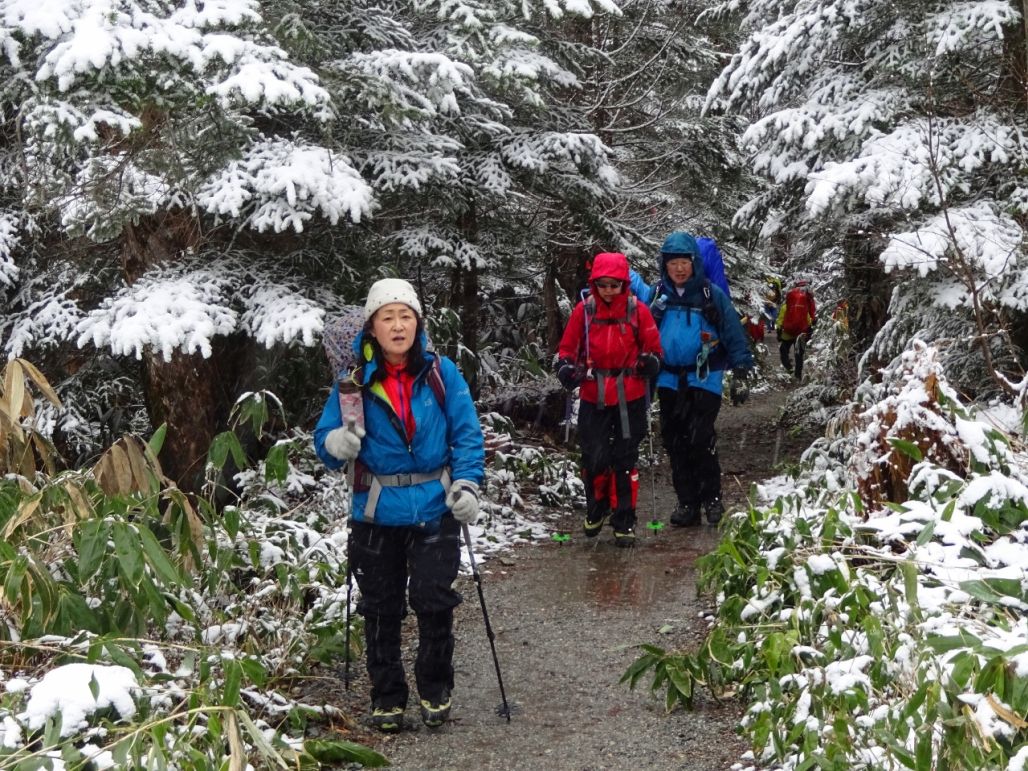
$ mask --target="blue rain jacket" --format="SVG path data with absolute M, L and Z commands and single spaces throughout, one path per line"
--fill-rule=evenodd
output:
M 367 350 L 361 357 L 361 335 L 353 344 L 359 360 L 364 359 L 363 398 L 365 436 L 357 459 L 372 473 L 382 475 L 431 472 L 449 465 L 452 480 L 468 480 L 481 485 L 484 479 L 484 443 L 480 425 L 469 387 L 452 360 L 440 355 L 440 370 L 445 389 L 445 401 L 442 407 L 427 378 L 432 363 L 427 364 L 414 380 L 410 404 L 416 428 L 409 445 L 403 427 L 379 383 L 369 386 L 376 367 Z M 374 515 L 373 523 L 388 526 L 422 526 L 433 530 L 447 510 L 442 482 L 435 480 L 406 487 L 383 487 Z M 343 468 L 346 464 L 328 453 L 324 445 L 326 434 L 342 425 L 337 384 L 333 386 L 314 432 L 316 455 L 332 470 Z M 362 522 L 368 495 L 367 491 L 354 493 L 352 519 Z M 438 355 L 430 352 L 425 359 Z
M 720 395 L 722 391 L 723 372 L 726 367 L 752 369 L 754 364 L 751 352 L 737 312 L 724 292 L 717 285 L 709 284 L 711 297 L 720 318 L 718 326 L 713 325 L 703 316 L 705 276 L 702 260 L 693 259 L 693 276 L 685 283 L 683 295 L 679 295 L 662 267 L 661 278 L 656 287 L 647 285 L 637 272 L 631 270 L 630 289 L 652 309 L 657 298 L 663 298 L 665 309 L 658 323 L 664 355 L 663 366 L 656 383 L 658 388 L 679 389 L 682 376 L 665 368 L 670 367 L 695 367 L 703 344 L 703 332 L 710 336 L 709 373 L 698 372 L 694 369 L 685 373 L 684 377 L 688 387 L 702 388 Z M 662 261 L 658 256 L 658 263 L 662 266 Z

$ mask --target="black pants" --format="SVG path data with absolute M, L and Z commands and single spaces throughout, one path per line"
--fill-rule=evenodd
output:
M 682 389 L 658 388 L 662 440 L 670 461 L 673 485 L 680 505 L 685 508 L 721 499 L 721 473 L 717 448 L 716 420 L 721 406 L 721 396 L 702 388 L 686 388 Z
M 616 532 L 628 532 L 634 527 L 636 519 L 635 504 L 636 491 L 633 482 L 639 446 L 647 432 L 647 406 L 645 397 L 627 403 L 629 435 L 626 439 L 622 434 L 619 405 L 603 407 L 591 402 L 582 401 L 579 410 L 578 429 L 587 501 L 591 511 L 609 507 L 607 494 L 601 495 L 602 485 L 595 485 L 596 478 L 606 475 L 612 477 L 618 505 L 611 518 L 611 524 Z
M 418 619 L 419 643 L 414 672 L 420 698 L 438 703 L 453 687 L 453 610 L 462 600 L 461 594 L 451 587 L 458 574 L 460 561 L 459 524 L 452 516 L 445 516 L 433 533 L 417 527 L 390 527 L 351 521 L 349 560 L 361 594 L 357 610 L 364 616 L 367 661 L 373 708 L 406 707 L 409 693 L 401 657 L 401 623 L 407 612 L 407 597 Z
M 798 379 L 802 379 L 802 375 L 805 352 L 805 345 L 807 333 L 803 333 L 798 337 L 787 340 L 780 341 L 780 357 L 783 367 Z M 794 345 L 796 345 L 795 360 L 795 366 L 793 366 L 790 354 Z

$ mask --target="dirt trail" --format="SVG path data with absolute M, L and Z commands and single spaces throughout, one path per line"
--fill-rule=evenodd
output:
M 462 589 L 466 600 L 457 613 L 456 679 L 451 722 L 434 732 L 422 727 L 413 704 L 406 715 L 416 726 L 392 737 L 370 734 L 355 727 L 353 738 L 376 748 L 390 759 L 394 768 L 413 771 L 545 769 L 559 771 L 592 771 L 600 769 L 728 769 L 747 748 L 733 732 L 743 705 L 734 702 L 716 703 L 700 695 L 694 710 L 665 713 L 661 696 L 650 695 L 648 678 L 633 692 L 618 680 L 639 654 L 634 645 L 651 642 L 664 648 L 695 649 L 706 633 L 702 613 L 710 609 L 709 598 L 697 597 L 695 560 L 715 547 L 719 534 L 715 527 L 640 529 L 639 545 L 634 550 L 615 549 L 609 529 L 593 541 L 583 538 L 577 525 L 582 512 L 575 512 L 571 542 L 524 547 L 482 566 L 483 586 L 507 697 L 515 712 L 509 723 L 496 714 L 501 699 L 475 587 L 469 579 Z M 775 428 L 785 392 L 756 393 L 743 408 L 724 407 L 718 422 L 727 508 L 744 506 L 749 486 L 770 475 L 773 459 L 794 459 L 810 438 L 788 438 Z M 666 463 L 655 468 L 657 518 L 665 523 L 674 504 Z M 367 681 L 361 662 L 348 700 L 358 716 L 367 712 Z M 640 475 L 640 522 L 653 518 L 649 468 Z M 405 641 L 414 640 L 413 625 L 405 634 Z

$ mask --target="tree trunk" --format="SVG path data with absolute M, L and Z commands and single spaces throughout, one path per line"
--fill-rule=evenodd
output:
M 867 349 L 886 320 L 892 285 L 878 257 L 884 245 L 874 243 L 874 239 L 866 228 L 861 232 L 851 231 L 846 234 L 843 245 L 845 257 L 846 296 L 849 304 L 848 321 L 854 349 L 859 354 Z M 826 318 L 831 314 L 831 309 L 819 310 L 819 316 Z
M 480 321 L 481 305 L 479 295 L 479 266 L 475 260 L 463 270 L 461 285 L 461 321 L 463 345 L 473 354 L 477 355 L 480 330 Z M 468 202 L 468 208 L 459 216 L 458 227 L 464 239 L 471 244 L 477 243 L 478 238 L 477 217 L 474 200 Z M 472 396 L 477 399 L 480 388 L 477 365 L 471 372 L 467 366 L 464 373 L 471 389 Z
M 215 338 L 211 358 L 174 351 L 170 361 L 165 362 L 159 353 L 148 349 L 143 358 L 146 408 L 153 427 L 166 423 L 168 428 L 167 436 L 159 458 L 165 473 L 185 491 L 195 493 L 201 489 L 206 455 L 211 439 L 226 422 L 237 392 L 238 377 L 247 370 L 238 364 L 253 353 L 253 342 L 248 338 L 236 335 L 231 339 Z M 121 255 L 124 278 L 131 285 L 152 268 L 178 260 L 188 250 L 201 244 L 196 224 L 186 213 L 164 212 L 125 227 Z
M 546 323 L 546 330 L 547 352 L 552 356 L 557 350 L 562 333 L 564 321 L 560 313 L 557 296 L 557 263 L 555 259 L 550 259 L 547 264 L 543 287 L 543 298 Z

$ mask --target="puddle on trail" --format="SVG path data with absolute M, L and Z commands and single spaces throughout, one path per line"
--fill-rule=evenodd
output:
M 561 559 L 548 558 L 545 580 L 531 583 L 528 596 L 522 595 L 520 601 L 549 609 L 555 618 L 560 618 L 560 608 L 586 603 L 600 610 L 617 609 L 620 614 L 635 609 L 643 611 L 673 595 L 681 602 L 696 598 L 696 559 L 714 549 L 719 539 L 716 528 L 704 526 L 696 529 L 666 530 L 642 535 L 635 549 L 618 549 L 606 533 L 591 541 L 580 538 L 555 548 L 561 555 Z

